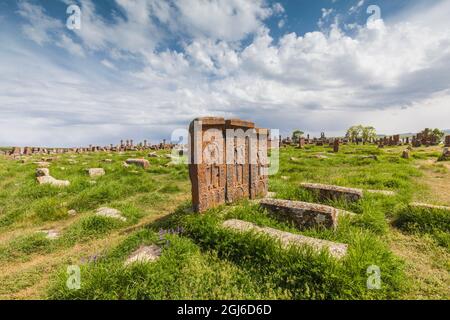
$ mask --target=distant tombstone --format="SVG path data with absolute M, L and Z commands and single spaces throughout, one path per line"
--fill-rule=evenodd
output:
M 450 135 L 447 135 L 445 138 L 445 147 L 449 147 L 450 149 Z
M 297 146 L 301 149 L 303 149 L 305 145 L 305 140 L 302 136 L 299 140 L 299 146 Z
M 339 139 L 335 139 L 333 145 L 333 150 L 335 153 L 339 152 L 339 147 L 340 143 Z

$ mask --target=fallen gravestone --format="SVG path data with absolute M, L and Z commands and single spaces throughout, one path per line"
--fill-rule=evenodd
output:
M 156 245 L 152 245 L 148 246 L 142 246 L 131 254 L 125 262 L 125 265 L 129 265 L 137 262 L 138 263 L 142 263 L 153 262 L 157 260 L 158 260 L 161 255 L 162 251 L 160 247 Z
M 102 168 L 91 168 L 87 170 L 87 171 L 90 177 L 97 177 L 105 175 L 105 170 Z
M 306 189 L 319 193 L 319 200 L 336 200 L 343 199 L 350 202 L 357 201 L 363 197 L 363 191 L 360 189 L 350 188 L 338 186 L 321 184 L 315 183 L 301 183 L 301 186 Z
M 346 255 L 347 249 L 348 248 L 347 244 L 337 243 L 325 240 L 308 237 L 301 235 L 290 233 L 267 227 L 260 227 L 252 223 L 236 219 L 233 219 L 225 221 L 222 225 L 225 228 L 240 232 L 253 232 L 266 235 L 281 242 L 282 247 L 286 248 L 292 245 L 295 246 L 308 246 L 316 251 L 327 250 L 330 254 L 332 256 L 339 259 Z
M 349 201 L 356 201 L 363 197 L 363 189 L 357 188 L 352 188 L 330 185 L 321 184 L 313 183 L 301 183 L 301 186 L 305 188 L 310 190 L 314 190 L 318 191 L 321 199 L 335 200 L 339 199 L 343 199 Z M 379 194 L 387 196 L 395 196 L 397 192 L 386 190 L 366 190 L 365 192 L 372 194 Z
M 315 227 L 323 227 L 335 229 L 338 224 L 338 215 L 355 215 L 352 213 L 329 206 L 305 202 L 265 198 L 258 203 L 261 207 L 265 208 L 274 213 L 280 218 L 291 222 L 301 229 Z
M 49 184 L 53 186 L 60 187 L 66 187 L 70 185 L 70 182 L 66 180 L 58 180 L 51 176 L 47 175 L 43 176 L 36 177 L 39 184 Z
M 96 210 L 96 215 L 101 216 L 109 217 L 112 218 L 117 219 L 122 221 L 126 221 L 126 218 L 122 216 L 121 212 L 119 210 L 112 208 L 104 207 L 102 207 Z
M 445 206 L 441 206 L 429 204 L 423 203 L 414 202 L 409 205 L 412 207 L 428 209 L 432 209 L 445 210 L 450 211 L 450 207 Z
M 129 165 L 134 165 L 142 167 L 142 168 L 147 169 L 150 165 L 149 161 L 145 159 L 127 159 L 125 162 Z

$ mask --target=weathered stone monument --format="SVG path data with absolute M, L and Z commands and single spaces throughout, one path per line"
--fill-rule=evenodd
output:
M 447 135 L 445 138 L 445 147 L 449 147 L 450 149 L 450 135 Z
M 339 149 L 340 143 L 339 139 L 335 139 L 333 143 L 333 150 L 335 153 L 339 152 Z
M 194 119 L 191 123 L 189 129 L 190 138 L 189 149 L 189 171 L 192 187 L 192 199 L 194 211 L 201 212 L 224 203 L 246 198 L 254 198 L 266 195 L 268 186 L 267 179 L 267 145 L 269 133 L 267 129 L 256 129 L 254 123 L 237 119 L 226 120 L 219 117 L 205 117 Z

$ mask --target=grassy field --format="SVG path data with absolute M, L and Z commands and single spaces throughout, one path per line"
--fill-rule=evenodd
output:
M 193 214 L 190 209 L 190 185 L 187 168 L 183 165 L 168 165 L 170 160 L 164 157 L 149 158 L 151 168 L 124 167 L 121 162 L 130 157 L 145 157 L 146 153 L 132 152 L 121 154 L 98 153 L 75 155 L 58 155 L 49 167 L 51 176 L 72 182 L 66 189 L 38 185 L 35 178 L 36 161 L 43 156 L 34 156 L 23 162 L 0 157 L 0 298 L 5 299 L 410 299 L 450 299 L 450 245 L 449 212 L 440 210 L 418 210 L 408 205 L 413 201 L 450 206 L 450 174 L 448 162 L 435 163 L 440 154 L 440 148 L 418 148 L 412 151 L 412 158 L 407 160 L 400 157 L 402 147 L 379 149 L 375 146 L 345 146 L 336 154 L 328 147 L 308 146 L 302 150 L 293 147 L 283 148 L 280 153 L 280 172 L 270 178 L 270 191 L 276 192 L 276 198 L 318 202 L 316 195 L 299 187 L 301 182 L 314 182 L 361 188 L 396 191 L 395 196 L 364 193 L 364 198 L 356 203 L 324 202 L 330 205 L 357 213 L 353 218 L 343 218 L 335 231 L 320 229 L 299 230 L 248 201 L 220 207 L 201 215 Z M 287 231 L 348 244 L 349 250 L 346 258 L 337 261 L 324 252 L 317 253 L 305 248 L 283 248 L 271 239 L 251 233 L 236 234 L 220 227 L 221 222 L 232 217 Z M 162 248 L 161 258 L 153 263 L 124 266 L 124 260 L 142 244 L 159 244 Z M 81 289 L 72 291 L 66 286 L 68 265 L 79 265 L 81 269 Z M 367 290 L 367 267 L 377 265 L 381 272 L 381 290 Z M 125 222 L 95 215 L 95 209 L 105 206 L 118 209 L 128 218 Z M 107 175 L 94 179 L 89 177 L 85 169 L 103 167 Z M 51 229 L 60 232 L 59 238 L 51 240 L 38 231 Z M 160 230 L 181 230 L 161 237 Z M 69 215 L 68 210 L 76 210 L 76 215 Z

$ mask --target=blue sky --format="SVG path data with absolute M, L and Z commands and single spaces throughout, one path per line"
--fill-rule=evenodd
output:
M 187 127 L 190 120 L 197 116 L 214 115 L 254 120 L 258 125 L 278 129 L 285 135 L 297 128 L 315 135 L 324 130 L 328 135 L 342 135 L 347 127 L 360 123 L 375 126 L 380 133 L 414 132 L 426 126 L 447 128 L 450 115 L 450 1 L 362 0 L 277 1 L 255 0 L 127 0 L 93 1 L 89 0 L 7 1 L 0 2 L 0 145 L 23 145 L 71 146 L 116 143 L 121 139 L 147 140 L 155 141 L 169 137 L 174 129 Z M 81 8 L 81 29 L 69 30 L 66 26 L 66 8 L 75 3 Z M 373 20 L 367 10 L 370 5 L 379 7 L 380 16 Z

